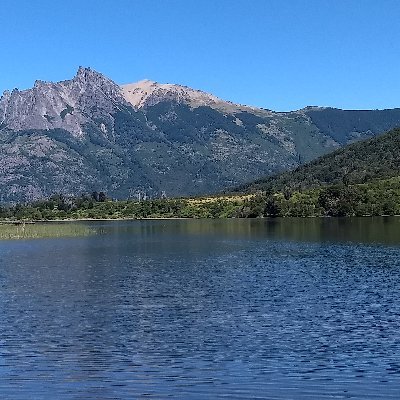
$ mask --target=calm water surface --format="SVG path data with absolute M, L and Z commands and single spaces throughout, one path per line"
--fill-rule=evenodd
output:
M 243 221 L 152 221 L 92 223 L 99 234 L 91 237 L 0 242 L 0 398 L 5 399 L 109 399 L 162 398 L 203 399 L 216 398 L 313 399 L 400 399 L 400 218 L 364 219 L 302 219 Z

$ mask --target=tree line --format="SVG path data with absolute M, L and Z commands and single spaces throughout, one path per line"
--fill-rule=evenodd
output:
M 37 201 L 27 204 L 20 204 L 0 207 L 0 219 L 14 220 L 92 219 L 189 218 L 252 218 L 275 217 L 330 217 L 363 216 L 400 215 L 400 176 L 390 179 L 380 180 L 366 184 L 348 185 L 340 184 L 305 190 L 292 190 L 288 188 L 278 192 L 266 191 L 257 193 L 250 197 L 217 197 L 204 201 L 200 199 L 178 198 L 166 199 L 168 198 L 141 201 L 133 200 L 120 200 L 116 201 L 108 198 L 104 192 L 95 192 L 74 197 L 60 194 L 53 195 L 49 199 Z

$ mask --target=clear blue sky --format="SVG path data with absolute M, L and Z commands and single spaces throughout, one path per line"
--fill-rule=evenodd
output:
M 37 0 L 2 0 L 0 10 L 0 90 L 31 87 L 36 79 L 56 81 L 71 78 L 79 65 L 89 66 L 108 76 L 118 83 L 127 83 L 146 78 L 161 82 L 178 83 L 211 92 L 227 100 L 278 110 L 298 109 L 308 105 L 331 106 L 350 109 L 400 108 L 400 1 L 396 0 L 139 0 Z

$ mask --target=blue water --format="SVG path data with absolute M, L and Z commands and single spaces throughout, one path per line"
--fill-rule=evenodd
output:
M 88 237 L 0 242 L 0 398 L 5 399 L 108 399 L 163 398 L 202 399 L 218 398 L 239 399 L 400 399 L 400 218 L 365 219 L 340 220 L 178 221 L 152 221 L 92 223 L 98 234 Z

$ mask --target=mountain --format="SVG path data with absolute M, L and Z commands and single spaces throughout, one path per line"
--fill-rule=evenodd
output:
M 107 192 L 109 196 L 120 198 L 135 197 L 139 194 L 158 197 L 163 191 L 168 197 L 212 193 L 285 170 L 291 169 L 353 141 L 370 137 L 400 125 L 400 110 L 346 111 L 328 108 L 309 107 L 293 112 L 283 113 L 231 103 L 210 94 L 179 85 L 158 83 L 147 80 L 121 86 L 92 69 L 80 67 L 72 79 L 55 83 L 36 81 L 32 89 L 5 91 L 0 100 L 0 202 L 29 201 L 56 193 L 75 194 L 97 190 Z
M 193 108 L 204 106 L 223 111 L 234 111 L 250 109 L 251 108 L 241 107 L 232 103 L 222 100 L 215 96 L 202 91 L 193 89 L 185 86 L 170 84 L 162 84 L 149 80 L 143 80 L 136 83 L 124 85 L 121 86 L 124 97 L 134 108 L 138 109 L 152 106 L 161 102 L 168 101 L 185 104 Z
M 293 171 L 282 173 L 276 176 L 264 178 L 240 187 L 237 191 L 250 192 L 262 191 L 273 192 L 301 190 L 331 185 L 348 185 L 361 184 L 400 176 L 400 129 L 398 128 L 379 136 L 348 145 L 338 150 L 299 167 Z

